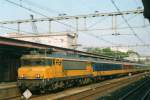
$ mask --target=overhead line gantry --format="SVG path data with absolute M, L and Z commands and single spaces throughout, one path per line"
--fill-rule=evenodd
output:
M 50 18 L 52 17 L 47 18 L 49 17 L 44 18 L 40 18 L 30 19 L 21 20 L 9 21 L 0 21 L 0 24 L 10 24 L 23 23 L 34 22 L 51 21 L 62 20 L 75 19 L 86 18 L 90 18 L 104 16 L 117 16 L 122 15 L 135 14 L 139 14 L 143 13 L 143 9 L 136 9 L 138 10 L 127 11 L 117 12 L 103 13 L 98 13 L 98 12 L 91 14 L 84 15 L 70 16 L 61 16 Z

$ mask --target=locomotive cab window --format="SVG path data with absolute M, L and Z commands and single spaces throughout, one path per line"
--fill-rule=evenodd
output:
M 53 61 L 54 65 L 60 65 L 61 67 L 62 63 L 62 59 L 54 59 Z
M 48 66 L 52 65 L 52 60 L 50 59 L 22 59 L 21 61 L 21 65 L 24 66 Z

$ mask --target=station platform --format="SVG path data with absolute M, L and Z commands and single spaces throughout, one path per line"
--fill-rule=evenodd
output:
M 15 97 L 20 95 L 19 90 L 16 85 L 16 82 L 11 82 L 7 83 L 0 83 L 0 100 L 3 99 L 7 99 Z

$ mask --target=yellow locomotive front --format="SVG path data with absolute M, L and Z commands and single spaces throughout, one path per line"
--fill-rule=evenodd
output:
M 41 90 L 41 89 L 45 88 L 45 87 L 47 83 L 48 79 L 50 79 L 54 77 L 54 73 L 52 67 L 53 69 L 52 65 L 53 67 L 53 60 L 55 59 L 49 58 L 48 58 L 40 56 L 36 55 L 38 56 L 33 55 L 35 56 L 30 55 L 26 55 L 21 58 L 21 66 L 18 70 L 18 84 L 19 88 L 23 91 L 28 88 L 28 89 L 33 90 L 37 90 L 37 89 Z
M 59 58 L 51 57 L 43 55 L 24 55 L 21 59 L 21 66 L 18 70 L 18 85 L 20 89 L 22 92 L 28 89 L 31 91 L 38 91 L 43 92 L 56 90 L 73 86 L 73 85 L 77 85 L 81 84 L 81 85 L 90 83 L 92 80 L 92 72 L 91 63 L 88 61 L 83 61 L 75 59 L 71 59 Z

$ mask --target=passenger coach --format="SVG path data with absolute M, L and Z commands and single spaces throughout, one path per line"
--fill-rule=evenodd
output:
M 99 59 L 95 60 L 91 58 L 87 59 L 74 58 L 64 57 L 58 58 L 49 56 L 41 55 L 23 55 L 21 59 L 21 66 L 18 70 L 18 85 L 21 91 L 23 91 L 26 89 L 28 89 L 32 91 L 36 91 L 38 90 L 41 92 L 51 91 L 65 88 L 75 86 L 83 85 L 98 81 L 106 78 L 110 78 L 117 77 L 122 75 L 126 75 L 130 73 L 132 73 L 141 72 L 146 70 L 145 67 L 137 64 L 125 63 L 113 61 L 106 61 Z

